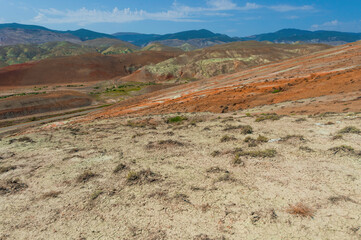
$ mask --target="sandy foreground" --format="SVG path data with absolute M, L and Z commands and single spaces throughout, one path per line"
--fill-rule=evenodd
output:
M 202 113 L 178 115 L 186 118 L 169 119 L 177 114 L 134 117 L 119 117 L 74 124 L 66 124 L 55 127 L 43 126 L 32 129 L 20 135 L 3 137 L 0 142 L 0 239 L 226 239 L 361 239 L 361 132 L 361 114 L 324 114 L 316 116 L 285 116 L 278 120 L 255 121 L 259 116 L 237 112 L 224 114 Z

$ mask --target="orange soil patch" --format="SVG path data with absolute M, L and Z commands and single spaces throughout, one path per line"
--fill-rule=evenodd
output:
M 281 113 L 308 113 L 322 111 L 328 111 L 328 106 L 337 112 L 347 111 L 360 111 L 361 105 L 360 95 L 361 89 L 361 41 L 305 56 L 278 63 L 258 67 L 230 75 L 224 75 L 160 91 L 126 101 L 96 114 L 90 117 L 111 117 L 130 113 L 143 114 L 151 114 L 175 112 L 198 112 L 202 111 L 225 112 L 290 101 L 313 98 L 323 96 L 330 96 L 322 102 L 312 101 L 308 105 L 298 106 L 298 112 L 291 107 L 280 109 Z M 348 100 L 349 94 L 355 97 Z M 338 101 L 334 96 L 338 96 Z

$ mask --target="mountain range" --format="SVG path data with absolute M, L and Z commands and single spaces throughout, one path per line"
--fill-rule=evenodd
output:
M 151 43 L 157 42 L 164 45 L 172 47 L 179 47 L 184 45 L 191 49 L 200 48 L 211 46 L 218 44 L 240 41 L 247 41 L 251 40 L 260 41 L 268 41 L 276 43 L 294 43 L 298 42 L 313 43 L 322 43 L 332 45 L 339 45 L 356 41 L 361 40 L 361 33 L 353 33 L 330 31 L 310 31 L 294 29 L 285 29 L 275 32 L 256 35 L 245 37 L 230 37 L 224 34 L 214 33 L 208 30 L 203 29 L 199 30 L 193 30 L 161 35 L 159 34 L 146 34 L 127 32 L 120 32 L 112 34 L 101 33 L 85 29 L 81 29 L 73 31 L 64 31 L 52 30 L 41 26 L 12 23 L 0 24 L 0 46 L 23 44 L 38 44 L 57 41 L 66 41 L 74 43 L 80 43 L 84 41 L 102 38 L 117 39 L 131 43 L 140 47 L 143 47 Z

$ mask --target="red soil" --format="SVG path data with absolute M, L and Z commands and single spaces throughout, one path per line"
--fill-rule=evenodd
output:
M 85 94 L 73 91 L 59 91 L 46 94 L 33 95 L 27 96 L 23 96 L 11 97 L 0 101 L 0 119 L 4 119 L 29 115 L 34 114 L 68 109 L 80 107 L 89 106 L 92 102 L 91 98 Z
M 126 76 L 142 66 L 163 61 L 178 55 L 180 53 L 172 52 L 138 52 L 136 53 L 126 54 L 106 56 L 98 54 L 87 54 L 78 56 L 62 57 L 43 60 L 36 62 L 14 65 L 6 67 L 0 69 L 0 87 L 6 88 L 13 87 L 39 85 L 48 85 L 74 83 L 83 83 L 106 80 L 119 76 Z
M 314 113 L 332 111 L 336 112 L 349 111 L 361 111 L 361 42 L 357 42 L 319 52 L 313 54 L 255 68 L 229 75 L 220 76 L 152 93 L 132 99 L 111 107 L 91 116 L 91 118 L 106 117 L 111 117 L 130 113 L 145 114 L 153 114 L 175 112 L 195 112 L 200 111 L 223 112 L 238 110 L 279 103 L 314 98 L 318 99 L 295 104 L 295 106 L 281 108 L 274 111 L 281 113 Z

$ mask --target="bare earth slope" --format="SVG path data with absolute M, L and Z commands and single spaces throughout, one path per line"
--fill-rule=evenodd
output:
M 201 111 L 224 112 L 250 108 L 258 106 L 294 101 L 289 107 L 283 106 L 279 109 L 273 110 L 285 113 L 312 113 L 332 111 L 336 112 L 349 111 L 360 111 L 361 105 L 360 91 L 361 87 L 361 42 L 356 42 L 305 56 L 277 63 L 254 68 L 229 75 L 225 75 L 199 81 L 147 95 L 121 103 L 92 117 L 116 116 L 128 113 L 140 113 L 197 112 Z
M 62 57 L 44 60 L 30 63 L 14 65 L 0 69 L 0 86 L 8 86 L 17 87 L 33 85 L 60 84 L 67 83 L 77 83 L 106 80 L 118 76 L 125 76 L 131 73 L 135 70 L 145 65 L 153 63 L 157 63 L 178 55 L 177 53 L 171 52 L 141 52 L 135 53 L 106 56 L 99 54 L 88 54 L 76 56 Z

